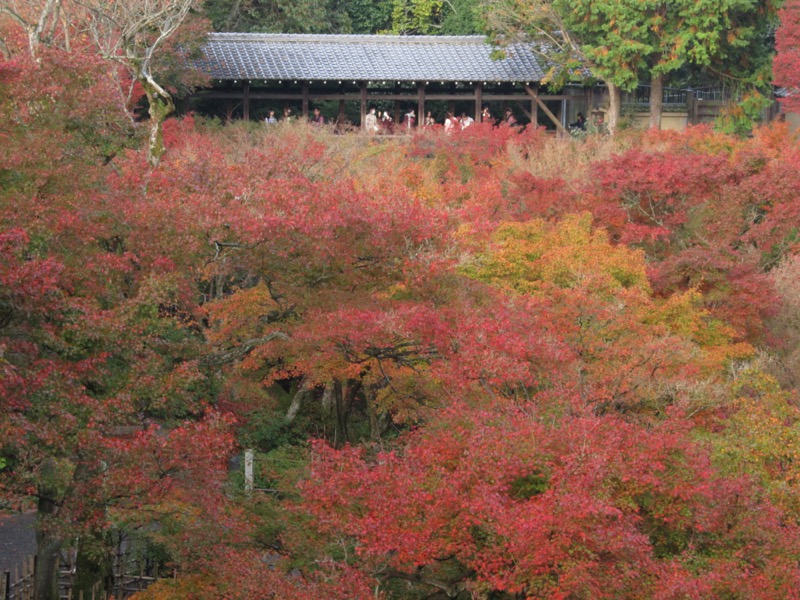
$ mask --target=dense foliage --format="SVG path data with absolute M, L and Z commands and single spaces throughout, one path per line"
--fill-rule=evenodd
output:
M 664 83 L 671 78 L 680 81 L 690 75 L 700 75 L 701 87 L 714 83 L 746 90 L 750 93 L 739 112 L 751 117 L 770 103 L 772 93 L 769 76 L 773 49 L 768 33 L 775 29 L 777 4 L 758 0 L 650 0 L 645 2 L 638 0 L 483 0 L 489 28 L 500 44 L 521 36 L 532 41 L 549 66 L 545 80 L 559 87 L 566 81 L 592 78 L 603 82 L 608 87 L 609 103 L 606 125 L 613 131 L 620 116 L 621 104 L 620 91 L 633 91 L 640 84 L 650 84 L 650 128 L 660 129 Z
M 283 33 L 310 33 L 365 34 L 385 33 L 411 35 L 466 35 L 483 33 L 480 0 L 236 0 L 203 0 L 202 10 L 211 20 L 216 31 L 237 31 Z
M 40 557 L 77 543 L 82 590 L 100 580 L 112 557 L 112 532 L 136 533 L 179 576 L 153 585 L 142 598 L 789 598 L 800 585 L 800 410 L 796 391 L 800 380 L 800 146 L 783 125 L 756 130 L 752 139 L 733 139 L 705 128 L 574 140 L 477 124 L 450 137 L 433 130 L 399 140 L 334 135 L 300 124 L 221 124 L 189 116 L 164 122 L 164 154 L 157 165 L 148 162 L 143 126 L 131 120 L 125 72 L 110 68 L 87 41 L 40 38 L 32 54 L 28 35 L 9 22 L 2 31 L 9 57 L 0 64 L 0 504 L 4 511 L 37 509 Z M 245 447 L 256 450 L 256 490 L 247 493 L 236 457 Z M 47 560 L 41 559 L 42 597 L 47 597 Z

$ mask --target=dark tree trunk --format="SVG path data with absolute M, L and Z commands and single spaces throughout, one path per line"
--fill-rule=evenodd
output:
M 98 583 L 109 593 L 113 590 L 113 555 L 109 547 L 108 541 L 104 535 L 99 533 L 80 538 L 78 545 L 76 563 L 76 572 L 72 594 L 72 598 L 80 598 L 82 593 L 84 598 L 91 598 L 93 590 Z
M 334 383 L 334 392 L 336 419 L 336 427 L 334 437 L 334 448 L 342 448 L 349 440 L 348 420 L 351 408 L 361 386 L 361 383 L 357 380 L 349 379 L 344 382 L 338 381 Z
M 663 110 L 663 75 L 652 76 L 651 83 L 649 103 L 650 107 L 649 124 L 650 129 L 660 130 Z
M 58 503 L 57 468 L 52 460 L 48 460 L 43 467 L 38 492 L 39 498 L 37 507 L 38 511 L 36 532 L 37 554 L 37 560 L 34 584 L 34 597 L 38 600 L 59 600 L 58 584 L 59 559 L 62 542 L 60 535 L 54 533 L 52 526 L 48 521 L 58 510 Z

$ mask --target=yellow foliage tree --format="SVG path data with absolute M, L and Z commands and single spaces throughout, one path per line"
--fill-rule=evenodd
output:
M 622 246 L 615 246 L 610 243 L 606 231 L 592 228 L 592 216 L 587 213 L 568 215 L 556 225 L 540 220 L 502 224 L 496 231 L 491 250 L 464 267 L 464 272 L 471 277 L 522 293 L 540 293 L 549 287 L 570 288 L 588 284 L 597 291 L 614 292 L 623 288 L 636 288 L 646 293 L 651 292 L 645 269 L 644 255 L 641 251 Z
M 796 519 L 800 521 L 800 411 L 797 394 L 783 389 L 774 378 L 757 370 L 753 369 L 742 374 L 735 383 L 732 391 L 735 397 L 732 407 L 735 412 L 724 421 L 725 429 L 723 435 L 715 437 L 717 461 L 728 471 L 751 476 L 758 479 L 776 503 L 789 511 Z

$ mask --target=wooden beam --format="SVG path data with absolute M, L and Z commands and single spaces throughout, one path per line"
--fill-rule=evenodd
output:
M 417 100 L 418 98 L 417 94 L 395 93 L 386 94 L 374 93 L 369 93 L 369 100 L 389 100 L 394 101 L 413 102 Z
M 425 84 L 421 82 L 417 84 L 417 126 L 422 127 L 425 122 L 425 103 L 426 99 L 425 94 Z
M 526 100 L 530 97 L 527 93 L 521 94 L 500 94 L 484 93 L 481 98 L 485 101 L 517 101 Z M 539 98 L 545 101 L 554 100 L 560 100 L 566 98 L 574 98 L 574 96 L 558 95 L 539 95 Z
M 255 100 L 303 100 L 303 93 L 285 93 L 254 91 L 249 91 L 249 98 Z M 192 95 L 193 98 L 236 100 L 242 100 L 244 94 L 239 91 L 234 92 L 222 91 L 201 91 Z M 314 94 L 309 90 L 309 100 L 341 100 L 358 102 L 362 97 L 360 93 L 334 93 Z M 413 102 L 418 100 L 418 94 L 393 94 L 369 93 L 366 100 L 396 100 Z M 448 94 L 425 94 L 426 101 L 435 100 L 452 101 L 464 101 L 477 100 L 474 92 L 462 95 Z M 528 94 L 493 94 L 481 93 L 481 101 L 521 101 L 528 98 Z M 541 100 L 560 100 L 570 97 L 558 95 L 540 95 Z
M 535 91 L 530 86 L 526 85 L 524 88 L 527 94 L 534 99 L 536 103 L 548 117 L 556 126 L 557 130 L 569 136 L 569 132 L 565 129 L 561 123 L 551 111 L 547 107 Z
M 209 91 L 201 91 L 191 95 L 192 98 L 203 99 L 213 99 L 236 100 L 242 99 L 243 94 L 239 92 Z M 251 91 L 249 95 L 250 99 L 269 100 L 302 100 L 302 94 L 267 93 L 263 92 L 255 92 Z
M 474 87 L 475 105 L 475 114 L 474 119 L 476 123 L 481 123 L 482 105 L 483 101 L 482 96 L 482 83 L 476 83 Z

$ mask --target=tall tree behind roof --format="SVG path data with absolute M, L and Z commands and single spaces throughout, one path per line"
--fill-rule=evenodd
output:
M 462 35 L 477 34 L 483 31 L 479 0 L 231 0 L 205 0 L 203 7 L 215 30 L 234 32 L 364 34 L 387 33 L 406 35 Z
M 353 31 L 352 19 L 340 0 L 205 0 L 202 6 L 216 31 L 279 33 L 349 33 Z
M 633 90 L 643 78 L 652 78 L 655 96 L 660 99 L 663 77 L 688 64 L 713 68 L 719 73 L 740 72 L 735 76 L 742 81 L 759 77 L 764 60 L 751 60 L 744 72 L 734 64 L 744 49 L 756 56 L 769 55 L 769 48 L 764 49 L 759 35 L 774 12 L 769 1 L 758 0 L 484 0 L 491 30 L 507 37 L 526 35 L 539 44 L 552 65 L 551 80 L 560 84 L 578 71 L 577 67 L 585 68 L 608 85 L 610 101 L 608 125 L 613 130 L 619 111 L 619 90 Z M 661 115 L 654 114 L 650 124 L 657 125 Z
M 466 35 L 483 33 L 484 29 L 479 0 L 392 0 L 392 20 L 391 33 L 410 35 Z

